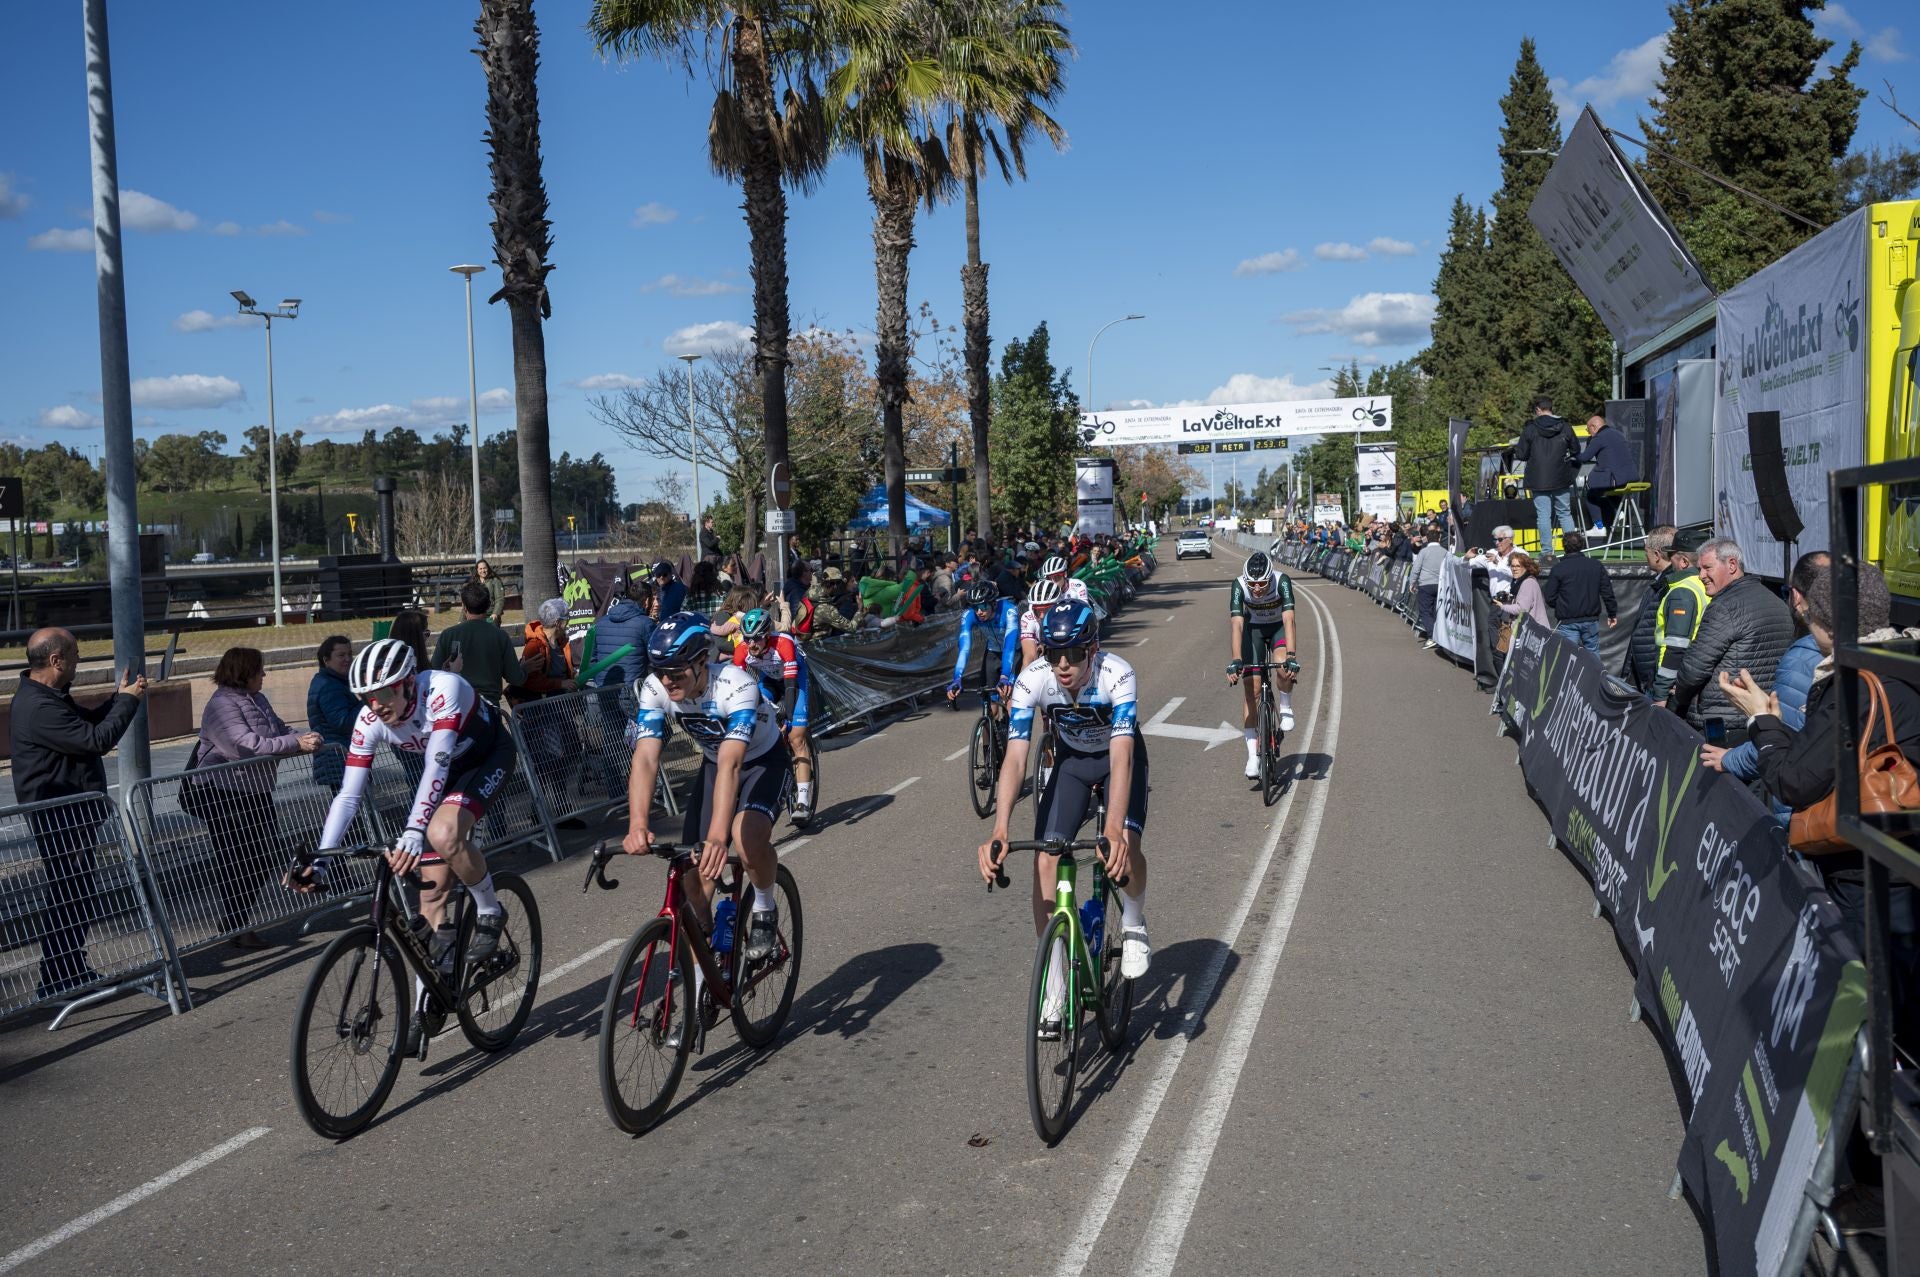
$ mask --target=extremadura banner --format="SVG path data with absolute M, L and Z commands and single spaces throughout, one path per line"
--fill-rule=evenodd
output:
M 1865 970 L 1816 874 L 1788 852 L 1783 831 L 1746 786 L 1698 763 L 1703 739 L 1680 720 L 1606 677 L 1598 659 L 1522 616 L 1495 696 L 1517 744 L 1525 778 L 1566 852 L 1586 874 L 1634 970 L 1637 992 L 1677 1075 L 1686 1130 L 1678 1170 L 1706 1221 L 1722 1274 L 1777 1274 L 1787 1254 L 1806 1186 L 1825 1141 L 1846 1136 L 1846 1118 L 1836 1128 L 1834 1108 L 1865 1013 Z

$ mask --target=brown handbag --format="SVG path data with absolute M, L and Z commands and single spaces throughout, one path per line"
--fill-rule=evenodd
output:
M 1514 618 L 1508 618 L 1500 622 L 1496 634 L 1493 645 L 1495 651 L 1504 654 L 1509 651 L 1512 635 L 1516 622 Z
M 1859 677 L 1870 698 L 1868 722 L 1859 744 L 1859 808 L 1862 815 L 1880 815 L 1920 808 L 1920 776 L 1894 740 L 1891 711 L 1883 684 L 1875 674 L 1863 670 Z M 1789 834 L 1790 846 L 1804 855 L 1819 856 L 1855 850 L 1852 844 L 1836 835 L 1837 789 L 1812 806 L 1792 813 Z M 1869 748 L 1877 720 L 1884 722 L 1888 743 L 1877 748 Z

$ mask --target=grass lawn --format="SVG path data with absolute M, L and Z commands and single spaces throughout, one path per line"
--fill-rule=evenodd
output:
M 179 647 L 180 654 L 196 657 L 216 656 L 233 646 L 252 646 L 265 651 L 281 648 L 317 648 L 321 640 L 332 634 L 342 634 L 359 644 L 371 639 L 374 618 L 364 618 L 316 624 L 288 625 L 278 630 L 265 625 L 203 630 L 183 633 Z M 113 656 L 113 644 L 110 638 L 82 639 L 79 644 L 82 660 L 106 660 Z M 147 649 L 154 652 L 165 650 L 166 633 L 148 633 Z M 444 626 L 433 624 L 435 633 Z

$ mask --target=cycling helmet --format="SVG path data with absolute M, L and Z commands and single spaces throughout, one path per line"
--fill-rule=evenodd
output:
M 1098 622 L 1094 610 L 1087 602 L 1076 599 L 1064 599 L 1051 606 L 1040 620 L 1040 638 L 1043 646 L 1049 650 L 1094 644 L 1097 636 Z
M 656 626 L 647 644 L 649 664 L 657 668 L 682 668 L 706 659 L 709 650 L 710 634 L 708 619 L 699 613 L 681 612 L 668 617 Z
M 969 587 L 966 597 L 967 607 L 977 610 L 991 607 L 999 597 L 999 592 L 993 583 L 986 581 L 979 581 Z
M 1265 553 L 1255 551 L 1246 561 L 1244 568 L 1244 575 L 1249 582 L 1256 584 L 1264 583 L 1271 576 L 1271 566 Z
M 416 671 L 415 653 L 408 644 L 400 640 L 389 638 L 372 642 L 355 657 L 349 672 L 349 687 L 354 696 L 364 696 L 372 692 L 398 683 L 414 675 Z
M 1047 558 L 1041 567 L 1042 575 L 1049 577 L 1067 574 L 1068 568 L 1067 561 L 1063 556 L 1056 554 Z
M 743 638 L 749 640 L 770 638 L 774 631 L 773 617 L 765 610 L 758 607 L 745 612 L 741 618 L 741 633 Z
M 1050 607 L 1059 600 L 1063 592 L 1062 586 L 1058 582 L 1044 578 L 1035 583 L 1030 589 L 1028 596 L 1028 605 L 1036 611 Z

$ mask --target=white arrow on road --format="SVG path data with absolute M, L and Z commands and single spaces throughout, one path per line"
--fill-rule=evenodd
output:
M 1165 722 L 1184 701 L 1186 697 L 1174 697 L 1140 728 L 1142 734 L 1205 742 L 1207 751 L 1240 738 L 1242 731 L 1222 720 L 1217 728 L 1191 727 Z

